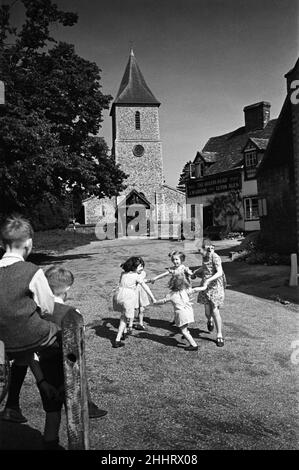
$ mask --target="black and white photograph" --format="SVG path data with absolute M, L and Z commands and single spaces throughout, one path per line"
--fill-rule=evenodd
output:
M 91 464 L 132 468 L 144 465 L 222 465 L 238 458 L 258 459 L 256 451 L 299 451 L 299 1 L 291 0 L 0 0 L 0 456 L 34 462 L 34 450 L 47 452 L 38 456 L 41 465 L 58 455 L 52 451 L 80 451 L 59 454 L 61 463 Z

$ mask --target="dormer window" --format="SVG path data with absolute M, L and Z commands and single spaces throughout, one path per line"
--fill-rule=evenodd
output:
M 190 163 L 189 168 L 189 177 L 193 179 L 194 178 L 196 177 L 195 171 L 196 169 L 195 170 L 195 165 L 194 163 Z
M 245 165 L 247 168 L 251 168 L 256 167 L 257 163 L 257 158 L 256 151 L 245 152 Z
M 138 111 L 136 111 L 135 116 L 135 128 L 136 130 L 140 130 L 140 112 Z
M 256 178 L 257 165 L 258 163 L 257 153 L 255 149 L 250 149 L 250 150 L 244 152 L 245 166 L 245 175 L 246 179 L 252 179 Z
M 196 163 L 196 169 L 195 174 L 196 178 L 202 178 L 204 175 L 204 166 L 205 168 L 204 162 L 200 162 Z

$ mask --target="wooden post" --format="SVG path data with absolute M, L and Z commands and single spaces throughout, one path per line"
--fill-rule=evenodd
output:
M 88 450 L 89 446 L 89 440 L 88 427 L 89 423 L 88 412 L 87 385 L 85 359 L 85 346 L 83 316 L 74 310 L 70 310 L 65 316 L 62 322 L 63 365 L 64 369 L 66 406 L 67 420 L 67 429 L 69 446 L 69 450 Z
M 5 103 L 5 87 L 3 81 L 0 81 L 0 105 L 4 105 Z
M 297 258 L 297 254 L 293 253 L 292 255 L 291 253 L 291 268 L 289 282 L 289 286 L 297 286 L 298 284 L 298 269 Z
M 10 374 L 10 367 L 8 359 L 5 356 L 5 347 L 3 341 L 0 341 L 0 405 L 6 396 L 8 390 Z

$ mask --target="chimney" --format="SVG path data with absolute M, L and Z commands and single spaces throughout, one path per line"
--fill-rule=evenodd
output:
M 245 119 L 245 127 L 246 131 L 251 131 L 260 129 L 264 129 L 268 123 L 270 119 L 270 111 L 271 103 L 263 101 L 245 107 L 243 108 Z

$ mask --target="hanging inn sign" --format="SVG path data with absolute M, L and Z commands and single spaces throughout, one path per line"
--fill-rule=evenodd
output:
M 201 196 L 199 195 L 211 194 L 219 192 L 223 192 L 235 190 L 240 190 L 242 186 L 241 176 L 241 172 L 229 172 L 221 175 L 217 174 L 194 180 L 191 179 L 188 183 L 187 188 L 188 197 Z

